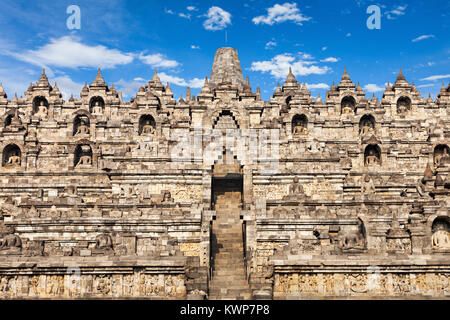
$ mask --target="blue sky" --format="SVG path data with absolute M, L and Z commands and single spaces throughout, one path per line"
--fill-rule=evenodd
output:
M 110 0 L 84 1 L 49 1 L 1 0 L 0 22 L 0 81 L 11 99 L 16 91 L 20 97 L 32 82 L 37 81 L 44 66 L 52 83 L 56 81 L 66 99 L 72 92 L 77 98 L 85 81 L 91 84 L 99 66 L 106 82 L 122 91 L 126 102 L 135 95 L 139 87 L 151 78 L 156 67 L 163 82 L 169 81 L 176 99 L 186 93 L 186 86 L 190 86 L 194 95 L 199 93 L 204 77 L 210 75 L 215 49 L 230 45 L 238 50 L 244 75 L 249 77 L 253 92 L 259 85 L 264 100 L 270 99 L 277 82 L 283 82 L 291 65 L 298 82 L 306 82 L 313 96 L 324 95 L 328 85 L 339 81 L 345 65 L 354 83 L 359 82 L 369 95 L 381 96 L 387 82 L 394 82 L 400 66 L 408 81 L 415 83 L 424 96 L 437 96 L 443 81 L 447 85 L 450 80 L 450 34 L 449 26 L 450 2 L 441 0 L 413 1 L 324 0 L 280 1 L 247 0 L 239 1 L 132 1 Z M 69 5 L 78 5 L 81 11 L 81 30 L 69 30 L 65 24 L 69 16 L 65 11 Z M 365 12 L 369 5 L 378 5 L 381 10 L 381 29 L 367 29 L 366 22 L 370 15 Z

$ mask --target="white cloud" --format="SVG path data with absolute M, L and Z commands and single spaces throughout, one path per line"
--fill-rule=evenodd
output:
M 339 61 L 339 59 L 334 57 L 328 57 L 328 58 L 320 60 L 322 62 L 327 62 L 334 63 Z
M 174 60 L 170 60 L 165 58 L 164 55 L 160 54 L 160 53 L 148 55 L 143 55 L 145 54 L 140 53 L 139 58 L 142 62 L 149 65 L 153 67 L 161 67 L 172 68 L 176 67 L 180 65 L 180 63 Z
M 101 45 L 91 46 L 81 43 L 80 39 L 74 36 L 65 36 L 58 39 L 51 39 L 49 43 L 35 50 L 29 50 L 23 53 L 14 53 L 10 52 L 9 54 L 19 60 L 27 62 L 42 67 L 49 66 L 73 68 L 86 67 L 99 67 L 104 69 L 113 68 L 118 65 L 130 64 L 134 59 L 134 55 L 130 53 L 123 53 L 116 49 L 110 49 Z
M 298 59 L 290 54 L 285 53 L 276 56 L 269 61 L 261 61 L 253 62 L 251 66 L 251 71 L 269 72 L 273 76 L 278 79 L 282 79 L 286 77 L 288 73 L 290 67 L 292 67 L 292 72 L 297 76 L 304 76 L 312 74 L 323 74 L 327 73 L 331 69 L 326 66 L 322 67 L 315 65 L 315 62 Z
M 194 88 L 202 88 L 204 84 L 205 79 L 195 78 L 190 80 L 189 79 L 188 85 L 189 87 Z
M 226 28 L 228 24 L 231 24 L 231 15 L 229 12 L 225 11 L 219 7 L 215 6 L 211 7 L 210 7 L 206 15 L 208 19 L 204 21 L 203 25 L 206 30 L 217 31 L 217 30 L 221 30 Z
M 174 14 L 176 13 L 174 12 L 170 9 L 165 9 L 165 13 L 173 15 Z
M 434 62 L 427 62 L 428 67 L 429 66 L 432 66 L 436 63 Z
M 177 15 L 179 16 L 186 19 L 190 19 L 191 17 L 191 15 L 190 14 L 180 13 Z
M 378 92 L 383 91 L 386 89 L 382 87 L 378 87 L 378 85 L 374 84 L 368 84 L 364 86 L 364 90 L 368 92 Z
M 385 12 L 386 15 L 388 19 L 392 20 L 399 16 L 401 16 L 405 14 L 405 11 L 407 7 L 407 5 L 403 5 L 405 6 L 398 6 L 392 10 L 388 11 Z
M 328 50 L 327 49 L 327 47 L 325 45 L 323 48 L 322 46 L 322 51 Z
M 192 88 L 200 88 L 202 87 L 204 83 L 204 79 L 195 78 L 187 81 L 184 79 L 180 77 L 169 75 L 163 72 L 159 73 L 158 74 L 162 82 L 168 82 L 175 85 L 180 86 L 188 86 Z
M 421 79 L 423 81 L 434 81 L 444 79 L 450 78 L 450 74 L 445 74 L 447 75 L 436 75 L 428 77 Z
M 276 23 L 280 23 L 288 21 L 291 21 L 301 26 L 303 21 L 310 21 L 311 17 L 304 16 L 297 7 L 297 3 L 284 3 L 283 5 L 277 4 L 270 8 L 267 8 L 267 15 L 258 16 L 253 18 L 252 21 L 255 25 L 261 24 L 265 24 L 272 25 Z
M 321 83 L 313 84 L 306 83 L 307 89 L 313 90 L 318 89 L 329 89 L 329 85 L 325 83 Z
M 436 85 L 437 84 L 424 84 L 422 85 L 418 85 L 417 88 L 419 88 L 432 87 Z
M 136 92 L 138 91 L 140 87 L 144 86 L 147 81 L 145 79 L 141 78 L 136 78 L 132 81 L 128 82 L 122 79 L 119 80 L 116 84 L 122 93 L 124 97 L 131 97 L 136 96 Z
M 192 45 L 189 47 L 192 49 L 200 49 L 200 46 Z
M 188 6 L 186 9 L 189 11 L 197 11 L 198 9 L 194 6 Z
M 265 48 L 266 49 L 271 49 L 277 46 L 277 42 L 275 41 L 270 41 L 266 43 Z
M 298 52 L 300 53 L 298 54 L 301 54 L 303 59 L 307 59 L 308 60 L 313 59 L 315 58 L 311 55 L 307 53 Z
M 430 38 L 434 38 L 436 36 L 432 35 L 422 35 L 414 39 L 412 39 L 412 42 L 416 42 L 426 39 Z
M 346 37 L 350 37 L 351 35 L 351 33 L 347 33 L 346 36 Z
M 59 89 L 63 96 L 64 100 L 68 100 L 72 94 L 76 95 L 78 96 L 82 89 L 84 85 L 84 83 L 77 83 L 72 80 L 69 76 L 65 75 L 63 76 L 57 77 L 53 79 L 56 82 Z

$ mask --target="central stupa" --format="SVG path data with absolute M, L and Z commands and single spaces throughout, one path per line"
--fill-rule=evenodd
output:
M 244 80 L 242 72 L 239 58 L 237 50 L 233 48 L 229 47 L 218 48 L 216 52 L 213 65 L 211 75 L 210 85 L 216 86 L 225 80 L 231 81 L 232 84 L 238 86 L 239 89 L 242 90 L 244 85 Z M 223 79 L 226 74 L 227 79 Z

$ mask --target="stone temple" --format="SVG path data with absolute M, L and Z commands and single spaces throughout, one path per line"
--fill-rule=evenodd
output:
M 0 223 L 0 299 L 111 299 L 118 298 L 179 299 L 225 299 L 420 298 L 450 298 L 450 86 L 443 85 L 435 101 L 423 97 L 400 71 L 394 83 L 387 85 L 381 100 L 367 97 L 360 85 L 353 82 L 346 69 L 337 85 L 333 84 L 324 97 L 313 98 L 305 84 L 300 84 L 291 71 L 282 86 L 277 86 L 270 101 L 262 101 L 259 89 L 253 91 L 248 78 L 244 79 L 236 49 L 220 48 L 216 53 L 211 73 L 197 97 L 192 97 L 189 88 L 185 99 L 175 100 L 169 84 L 162 84 L 157 74 L 129 102 L 123 101 L 121 93 L 105 82 L 99 70 L 93 82 L 82 89 L 79 99 L 64 101 L 56 84 L 51 86 L 44 71 L 38 82 L 30 85 L 23 98 L 9 99 L 0 85 L 1 142 Z

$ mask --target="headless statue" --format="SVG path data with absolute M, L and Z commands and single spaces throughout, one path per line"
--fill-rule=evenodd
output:
M 441 153 L 440 153 L 435 156 L 435 165 L 438 166 L 440 165 L 442 159 L 445 158 L 449 158 L 450 156 L 448 153 L 447 147 L 446 149 L 445 147 L 441 155 Z
M 77 165 L 77 166 L 81 165 L 82 166 L 88 166 L 92 164 L 92 160 L 90 156 L 84 155 L 85 156 L 81 156 L 79 161 Z
M 21 163 L 21 157 L 16 154 L 12 154 L 8 159 L 5 165 L 7 167 L 20 167 Z
M 22 242 L 19 236 L 12 234 L 6 234 L 0 241 L 0 250 L 3 250 L 13 248 L 21 248 L 22 246 Z
M 112 239 L 110 235 L 104 234 L 100 234 L 102 235 L 97 236 L 96 241 L 96 249 L 111 249 L 112 247 Z
M 432 247 L 436 249 L 450 249 L 450 233 L 443 229 L 442 229 L 435 231 L 432 236 Z

